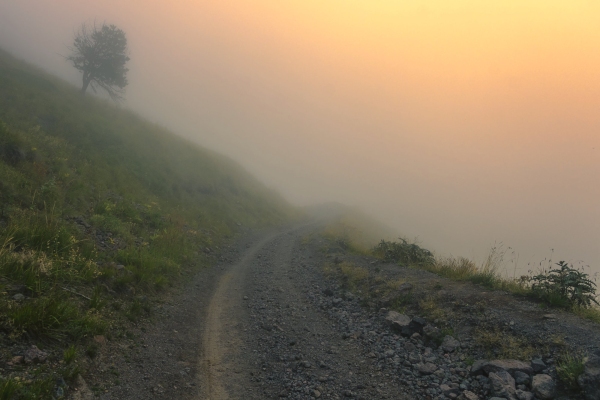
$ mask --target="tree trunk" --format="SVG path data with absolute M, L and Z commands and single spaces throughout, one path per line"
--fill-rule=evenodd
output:
M 83 83 L 82 87 L 81 92 L 80 92 L 82 96 L 85 96 L 86 91 L 89 84 L 91 80 L 90 77 L 90 75 L 87 71 L 83 73 Z

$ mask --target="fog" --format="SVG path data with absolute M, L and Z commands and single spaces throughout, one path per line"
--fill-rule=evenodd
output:
M 128 0 L 1 0 L 0 5 L 0 47 L 79 86 L 81 76 L 64 60 L 75 31 L 84 22 L 111 22 L 127 32 L 131 59 L 125 106 L 191 140 L 228 155 L 296 205 L 336 200 L 359 208 L 440 255 L 461 255 L 481 260 L 495 243 L 502 242 L 519 270 L 525 271 L 547 257 L 600 269 L 600 3 L 588 0 L 523 2 L 515 0 L 469 1 L 318 0 Z

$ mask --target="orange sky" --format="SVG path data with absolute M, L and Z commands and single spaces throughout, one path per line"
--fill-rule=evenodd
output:
M 360 206 L 412 237 L 416 236 L 437 251 L 478 257 L 496 240 L 503 241 L 534 260 L 544 258 L 552 247 L 571 260 L 582 259 L 600 267 L 600 68 L 600 1 L 429 0 L 178 0 L 21 0 L 0 3 L 0 45 L 77 84 L 79 77 L 57 54 L 65 53 L 74 29 L 83 21 L 94 19 L 117 24 L 128 33 L 131 55 L 128 106 L 183 135 L 229 155 L 295 202 L 305 204 L 315 201 L 336 200 Z

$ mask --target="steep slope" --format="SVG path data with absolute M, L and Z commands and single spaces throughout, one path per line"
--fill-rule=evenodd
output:
M 0 51 L 0 331 L 0 364 L 4 369 L 0 376 L 0 398 L 10 398 L 13 391 L 20 398 L 48 398 L 48 393 L 60 394 L 62 388 L 55 383 L 57 374 L 69 380 L 79 373 L 78 358 L 94 356 L 93 336 L 105 335 L 116 337 L 125 334 L 128 321 L 135 321 L 152 311 L 151 304 L 156 295 L 199 267 L 208 264 L 223 242 L 241 228 L 274 225 L 293 217 L 296 213 L 281 197 L 266 188 L 231 160 L 186 141 L 130 112 L 98 99 L 81 97 L 76 89 Z M 46 361 L 25 368 L 21 365 L 34 344 L 49 354 Z M 18 383 L 28 379 L 34 383 L 25 385 Z

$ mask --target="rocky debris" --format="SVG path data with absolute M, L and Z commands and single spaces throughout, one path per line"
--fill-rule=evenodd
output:
M 544 400 L 549 399 L 553 399 L 556 394 L 556 385 L 553 379 L 549 375 L 543 374 L 539 374 L 532 377 L 532 385 L 531 383 L 533 393 L 539 398 Z
M 584 365 L 584 372 L 578 378 L 578 383 L 584 394 L 587 400 L 595 400 L 600 399 L 600 350 L 598 350 L 590 355 Z
M 24 364 L 41 363 L 45 362 L 49 354 L 41 350 L 37 346 L 33 345 L 25 351 L 23 357 Z
M 505 370 L 500 370 L 496 372 L 490 372 L 488 376 L 491 382 L 492 388 L 492 393 L 496 396 L 504 398 L 508 400 L 516 400 L 516 394 L 515 381 L 513 377 Z

